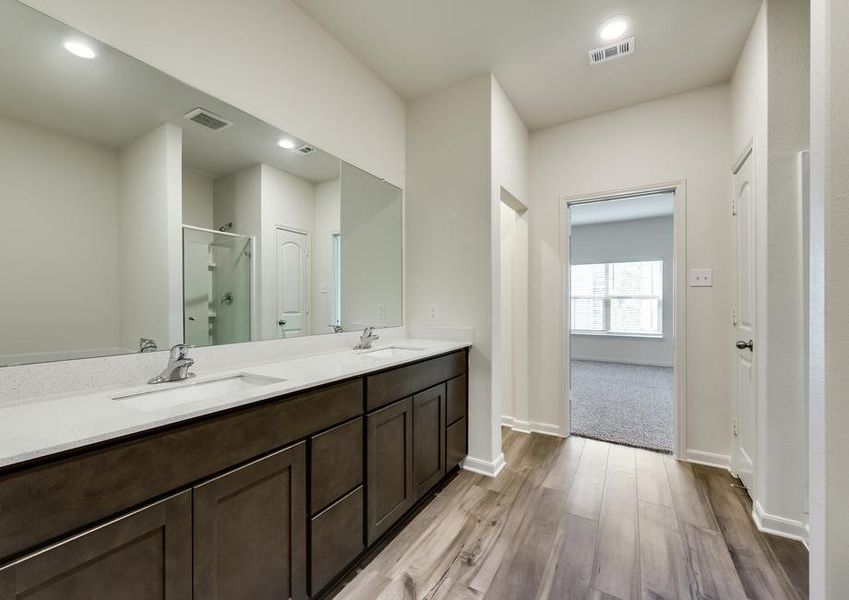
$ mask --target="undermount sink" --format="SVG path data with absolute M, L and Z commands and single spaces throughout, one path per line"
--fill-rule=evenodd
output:
M 413 357 L 426 350 L 426 348 L 403 346 L 390 346 L 384 348 L 376 349 L 365 352 L 363 356 L 371 358 L 388 359 L 401 359 Z
M 154 411 L 194 402 L 216 400 L 225 401 L 232 397 L 257 388 L 287 381 L 283 379 L 259 375 L 239 374 L 222 378 L 195 382 L 182 383 L 175 387 L 167 387 L 142 391 L 113 397 L 113 400 L 118 401 L 127 406 L 144 411 Z

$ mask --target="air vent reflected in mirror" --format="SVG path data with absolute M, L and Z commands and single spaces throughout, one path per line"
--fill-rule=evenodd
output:
M 189 112 L 184 115 L 185 118 L 214 131 L 220 131 L 233 125 L 233 123 L 205 109 L 198 107 Z

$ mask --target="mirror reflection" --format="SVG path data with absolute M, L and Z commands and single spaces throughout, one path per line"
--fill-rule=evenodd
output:
M 372 325 L 379 327 L 402 325 L 402 191 L 297 138 L 12 0 L 0 0 L 0 198 L 5 233 L 0 240 L 0 268 L 5 289 L 0 299 L 0 365 L 16 364 L 166 349 L 179 341 L 201 346 L 329 333 Z

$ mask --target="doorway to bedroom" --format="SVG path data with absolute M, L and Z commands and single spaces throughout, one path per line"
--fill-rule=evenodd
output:
M 568 203 L 569 248 L 567 273 L 570 425 L 571 434 L 670 453 L 675 450 L 676 395 L 674 325 L 675 189 Z

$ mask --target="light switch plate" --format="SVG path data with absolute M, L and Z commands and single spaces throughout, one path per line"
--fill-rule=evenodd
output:
M 381 319 L 385 318 L 385 305 L 383 304 L 378 304 L 377 307 L 376 314 L 377 319 Z
M 690 269 L 689 274 L 689 285 L 692 287 L 712 287 L 713 283 L 713 269 L 708 268 L 706 269 Z

